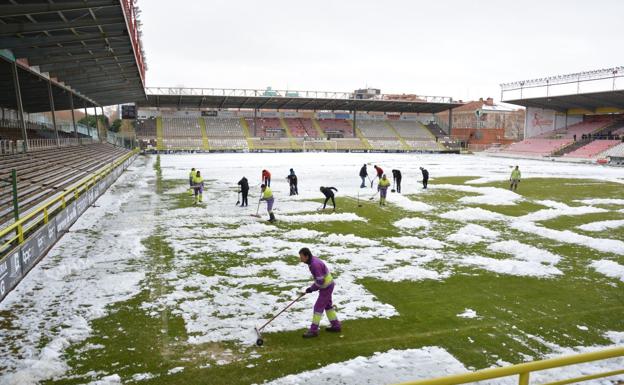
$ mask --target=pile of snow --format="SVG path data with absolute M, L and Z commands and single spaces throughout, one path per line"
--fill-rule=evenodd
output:
M 481 194 L 477 196 L 471 196 L 461 197 L 458 201 L 462 203 L 471 204 L 500 205 L 515 205 L 517 201 L 523 200 L 522 196 L 509 190 L 495 187 L 479 187 L 464 185 L 440 184 L 442 185 L 432 185 L 433 188 L 438 189 L 445 189 L 466 192 Z
M 550 265 L 545 265 L 532 261 L 527 261 L 511 259 L 498 259 L 473 255 L 461 257 L 457 262 L 461 264 L 478 267 L 495 273 L 519 276 L 528 276 L 545 278 L 563 274 L 560 270 Z
M 590 205 L 610 205 L 608 204 L 617 205 L 624 205 L 624 199 L 608 198 L 598 198 L 596 199 L 592 199 L 574 200 L 577 202 Z
M 517 259 L 522 260 L 545 264 L 556 264 L 561 260 L 560 256 L 551 253 L 545 250 L 513 240 L 508 240 L 495 243 L 488 245 L 488 250 L 508 254 L 513 256 Z
M 399 194 L 389 196 L 388 202 L 393 204 L 407 211 L 418 212 L 425 212 L 433 210 L 433 207 L 423 202 L 415 201 L 404 196 Z

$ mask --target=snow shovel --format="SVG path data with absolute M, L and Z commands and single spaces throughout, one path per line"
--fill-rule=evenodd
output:
M 370 199 L 369 197 L 369 201 L 373 201 L 379 192 L 378 190 Z
M 260 206 L 261 200 L 259 200 L 258 203 L 257 209 L 255 214 L 250 214 L 250 216 L 260 218 L 259 212 L 259 208 Z
M 240 205 L 240 197 L 241 191 L 238 191 L 238 196 L 237 201 L 235 205 L 236 206 Z
M 391 187 L 391 193 L 395 193 L 396 191 L 395 187 L 394 189 L 394 185 L 395 183 L 393 179 L 392 189 Z
M 360 194 L 358 189 L 357 202 L 358 207 L 362 207 L 362 204 L 360 202 Z
M 289 308 L 300 299 L 307 294 L 304 292 L 300 294 L 299 295 L 299 296 L 291 302 L 283 309 L 278 313 L 275 315 L 268 321 L 260 327 L 255 327 L 254 329 L 258 337 L 256 343 L 257 346 L 262 346 L 264 342 L 261 333 L 262 330 L 275 319 Z
M 370 187 L 373 188 L 373 183 L 375 179 L 375 178 L 372 179 L 368 178 L 370 182 Z

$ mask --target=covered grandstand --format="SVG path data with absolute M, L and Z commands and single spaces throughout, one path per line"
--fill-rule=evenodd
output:
M 109 132 L 98 116 L 103 116 L 103 106 L 145 99 L 145 65 L 133 0 L 52 1 L 18 1 L 0 4 L 0 83 L 4 92 L 0 94 L 0 231 L 2 256 L 29 247 L 29 238 L 56 225 L 56 216 L 85 211 L 84 202 L 91 202 L 105 190 L 131 161 L 134 152 L 126 148 L 122 139 Z M 94 127 L 77 123 L 76 110 L 96 116 Z M 46 248 L 40 248 L 28 256 L 35 257 L 23 267 L 46 253 Z M 11 289 L 15 282 L 6 282 L 3 276 L 2 286 Z M 70 118 L 69 122 L 59 119 L 62 115 Z
M 139 109 L 136 134 L 145 147 L 161 150 L 224 151 L 301 151 L 309 149 L 351 151 L 407 151 L 438 152 L 448 150 L 437 138 L 448 133 L 432 131 L 427 125 L 436 121 L 436 112 L 449 111 L 461 105 L 448 97 L 419 97 L 414 100 L 397 100 L 391 95 L 380 94 L 364 99 L 353 93 L 335 92 L 268 90 L 177 88 L 147 88 L 147 100 L 137 103 Z
M 526 107 L 524 140 L 510 145 L 503 149 L 497 149 L 496 152 L 518 156 L 543 157 L 561 156 L 567 159 L 605 159 L 619 153 L 616 148 L 621 146 L 624 139 L 624 91 L 621 83 L 624 76 L 624 67 L 617 67 L 608 69 L 504 84 L 500 85 L 505 102 Z

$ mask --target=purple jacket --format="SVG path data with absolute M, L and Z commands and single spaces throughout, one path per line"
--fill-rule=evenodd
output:
M 317 257 L 313 256 L 308 260 L 309 269 L 313 277 L 314 283 L 308 288 L 314 291 L 327 288 L 333 283 L 333 279 L 331 275 L 329 270 L 324 262 Z

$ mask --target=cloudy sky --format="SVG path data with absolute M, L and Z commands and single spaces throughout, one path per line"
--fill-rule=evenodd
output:
M 306 1 L 284 0 L 251 1 L 231 0 L 139 0 L 144 44 L 148 63 L 147 86 L 169 86 L 235 88 L 265 88 L 301 90 L 348 91 L 368 86 L 381 89 L 383 93 L 410 93 L 445 96 L 466 100 L 489 96 L 500 99 L 499 83 L 624 65 L 622 18 L 624 14 L 624 0 L 570 1 L 507 1 L 325 0 Z

